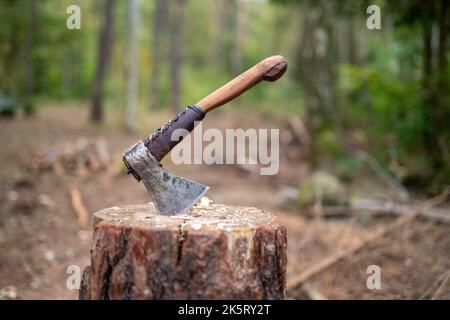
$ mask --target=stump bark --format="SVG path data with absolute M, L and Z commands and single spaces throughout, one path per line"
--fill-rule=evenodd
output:
M 286 230 L 272 214 L 255 208 L 234 207 L 216 204 L 198 205 L 191 209 L 187 214 L 179 216 L 157 216 L 153 203 L 149 204 L 107 208 L 94 214 L 94 230 L 91 254 L 91 265 L 85 269 L 80 291 L 80 299 L 283 299 L 286 291 Z

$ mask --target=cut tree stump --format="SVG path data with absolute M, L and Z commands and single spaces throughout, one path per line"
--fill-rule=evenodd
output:
M 184 215 L 176 216 L 165 216 L 157 215 L 153 203 L 149 204 L 107 208 L 94 214 L 94 230 L 91 254 L 91 265 L 85 269 L 80 291 L 80 299 L 284 299 L 286 290 L 286 228 L 271 214 L 255 208 L 235 207 L 216 204 L 197 205 Z

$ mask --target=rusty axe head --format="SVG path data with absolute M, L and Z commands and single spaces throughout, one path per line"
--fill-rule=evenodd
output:
M 170 173 L 162 168 L 160 161 L 171 149 L 183 139 L 178 131 L 174 140 L 173 133 L 178 129 L 185 129 L 181 132 L 187 134 L 193 130 L 195 124 L 203 119 L 207 112 L 228 102 L 263 80 L 272 82 L 281 77 L 285 72 L 287 68 L 286 60 L 281 56 L 273 56 L 263 60 L 256 65 L 212 93 L 194 105 L 187 108 L 149 137 L 136 143 L 124 151 L 123 158 L 129 174 L 133 175 L 137 180 L 143 182 L 155 204 L 157 211 L 164 215 L 175 215 L 182 214 L 193 206 L 207 191 L 209 187 Z
M 150 152 L 143 142 L 139 141 L 124 152 L 124 158 L 127 164 L 132 168 L 131 172 L 137 175 L 143 183 L 151 196 L 159 213 L 165 215 L 180 214 L 186 211 L 206 193 L 209 187 L 175 175 L 170 173 L 164 169 Z

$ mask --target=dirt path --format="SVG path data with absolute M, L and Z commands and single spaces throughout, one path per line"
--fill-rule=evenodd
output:
M 81 138 L 88 139 L 104 138 L 111 150 L 119 159 L 122 150 L 144 135 L 139 133 L 133 136 L 111 129 L 108 124 L 101 128 L 96 128 L 86 124 L 86 114 L 73 108 L 60 108 L 50 107 L 42 110 L 37 118 L 2 121 L 0 128 L 0 135 L 3 141 L 1 160 L 5 169 L 0 174 L 1 179 L 0 252 L 0 289 L 14 285 L 20 298 L 53 299 L 76 298 L 77 292 L 66 289 L 67 267 L 73 264 L 83 267 L 89 263 L 89 255 L 91 236 L 91 227 L 80 228 L 70 202 L 68 188 L 72 185 L 76 186 L 81 192 L 84 203 L 90 213 L 101 209 L 119 204 L 132 204 L 150 201 L 143 186 L 130 177 L 120 173 L 123 169 L 117 165 L 112 175 L 100 173 L 86 178 L 79 178 L 47 172 L 38 174 L 30 170 L 30 160 L 37 151 L 63 145 L 66 142 L 74 142 Z M 210 185 L 211 189 L 208 196 L 216 202 L 240 205 L 257 206 L 264 208 L 273 207 L 275 189 L 268 183 L 261 184 L 257 193 L 253 191 L 255 178 L 242 178 L 242 173 L 227 166 L 176 166 L 166 163 L 170 169 L 188 178 L 194 179 Z
M 66 288 L 67 275 L 66 270 L 69 265 L 77 265 L 82 268 L 89 263 L 91 228 L 79 226 L 69 198 L 68 187 L 74 184 L 81 192 L 84 203 L 90 213 L 111 206 L 141 203 L 149 201 L 145 189 L 133 179 L 121 173 L 120 156 L 122 149 L 145 135 L 144 130 L 130 136 L 114 128 L 115 119 L 110 119 L 104 127 L 94 127 L 86 123 L 86 111 L 81 109 L 48 107 L 42 110 L 37 118 L 0 121 L 0 140 L 2 144 L 0 159 L 4 169 L 0 171 L 0 290 L 16 291 L 17 298 L 50 299 L 77 299 L 77 292 Z M 450 243 L 448 226 L 440 226 L 428 222 L 400 230 L 398 234 L 375 245 L 365 253 L 349 261 L 342 262 L 325 274 L 312 280 L 312 284 L 329 298 L 419 298 L 450 266 Z M 294 206 L 285 203 L 280 195 L 281 186 L 297 184 L 307 170 L 305 164 L 284 164 L 280 177 L 263 177 L 240 170 L 232 166 L 175 166 L 165 162 L 169 169 L 188 178 L 207 184 L 211 187 L 208 196 L 216 202 L 234 205 L 253 206 L 272 211 L 280 217 L 288 227 L 288 277 L 305 269 L 340 248 L 345 248 L 361 240 L 376 224 L 354 220 L 325 222 L 306 219 L 300 216 Z M 50 172 L 38 174 L 30 170 L 30 159 L 36 151 L 59 145 L 68 141 L 75 141 L 80 138 L 90 139 L 104 138 L 118 159 L 111 174 L 102 173 L 83 178 L 76 178 Z M 372 264 L 383 265 L 383 289 L 375 292 L 366 289 L 366 267 Z M 208 125 L 220 128 L 241 126 L 238 119 L 219 114 L 208 119 Z M 167 118 L 167 114 L 158 114 L 149 120 L 147 133 Z M 439 298 L 450 298 L 450 282 L 441 291 Z M 254 123 L 265 126 L 264 120 L 254 119 Z M 435 293 L 437 289 L 432 287 L 430 292 Z

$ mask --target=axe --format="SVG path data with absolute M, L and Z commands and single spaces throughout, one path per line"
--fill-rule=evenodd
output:
M 192 131 L 196 123 L 202 120 L 208 112 L 230 101 L 263 80 L 272 82 L 280 78 L 285 72 L 287 68 L 287 63 L 283 56 L 277 55 L 263 60 L 195 104 L 187 107 L 173 119 L 165 124 L 146 139 L 137 142 L 123 152 L 123 158 L 128 174 L 132 174 L 138 181 L 142 181 L 154 203 L 159 214 L 166 215 L 180 215 L 192 207 L 207 191 L 210 187 L 178 176 L 165 170 L 160 163 L 164 156 L 168 153 L 182 140 L 183 136 L 178 139 L 172 139 L 172 133 L 177 129 L 184 129 L 188 132 Z

